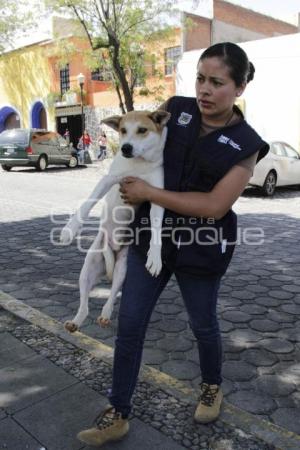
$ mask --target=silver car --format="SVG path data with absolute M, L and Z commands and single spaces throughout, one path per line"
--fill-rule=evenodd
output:
M 260 187 L 266 196 L 271 196 L 274 194 L 276 186 L 281 186 L 300 185 L 300 156 L 297 151 L 285 142 L 270 142 L 270 151 L 255 167 L 253 175 L 249 181 L 249 185 Z

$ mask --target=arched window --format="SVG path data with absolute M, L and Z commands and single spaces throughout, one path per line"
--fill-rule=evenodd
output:
M 38 101 L 34 104 L 34 105 L 32 109 L 31 116 L 31 120 L 32 128 L 47 129 L 47 118 L 46 111 L 42 102 Z
M 20 128 L 20 117 L 17 111 L 12 107 L 8 106 L 5 106 L 0 109 L 0 132 L 1 132 L 6 129 L 19 128 Z

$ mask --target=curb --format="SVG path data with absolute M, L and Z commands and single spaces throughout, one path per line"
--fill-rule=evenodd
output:
M 79 348 L 88 352 L 94 357 L 112 365 L 113 361 L 113 349 L 90 337 L 78 331 L 73 334 L 68 333 L 64 328 L 62 323 L 48 316 L 5 293 L 0 290 L 0 307 L 21 318 L 55 335 Z M 226 424 L 242 430 L 260 439 L 270 445 L 275 446 L 277 450 L 299 450 L 300 446 L 300 435 L 265 420 L 258 418 L 254 415 L 238 408 L 224 400 L 222 411 L 219 420 Z M 158 388 L 163 390 L 176 398 L 191 404 L 196 404 L 198 400 L 198 396 L 195 391 L 176 379 L 149 366 L 142 365 L 140 375 L 140 379 L 153 385 Z

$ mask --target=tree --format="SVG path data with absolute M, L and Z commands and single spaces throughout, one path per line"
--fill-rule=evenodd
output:
M 54 10 L 68 12 L 79 21 L 89 42 L 93 58 L 96 58 L 98 68 L 111 74 L 119 100 L 120 107 L 123 113 L 134 109 L 134 94 L 137 83 L 145 79 L 146 71 L 144 62 L 151 58 L 147 49 L 151 40 L 158 38 L 160 34 L 166 36 L 171 31 L 171 27 L 166 25 L 166 12 L 175 11 L 174 0 L 72 0 L 46 0 L 46 5 Z
M 28 1 L 24 0 L 0 0 L 0 54 L 4 51 L 13 48 L 16 38 L 26 33 L 30 27 L 34 26 L 34 20 L 32 12 L 28 10 Z M 35 6 L 30 9 L 34 10 Z

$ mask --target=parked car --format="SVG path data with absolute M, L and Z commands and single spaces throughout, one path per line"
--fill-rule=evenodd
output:
M 55 132 L 38 129 L 10 129 L 3 131 L 0 135 L 0 164 L 4 170 L 9 171 L 14 167 L 25 166 L 34 166 L 37 170 L 42 171 L 50 164 L 66 165 L 71 168 L 75 168 L 78 164 L 77 151 L 61 136 Z
M 261 188 L 265 196 L 271 196 L 274 194 L 276 186 L 281 186 L 300 185 L 300 156 L 297 151 L 285 142 L 270 142 L 270 151 L 255 167 L 253 175 L 249 181 L 249 185 L 257 186 Z

